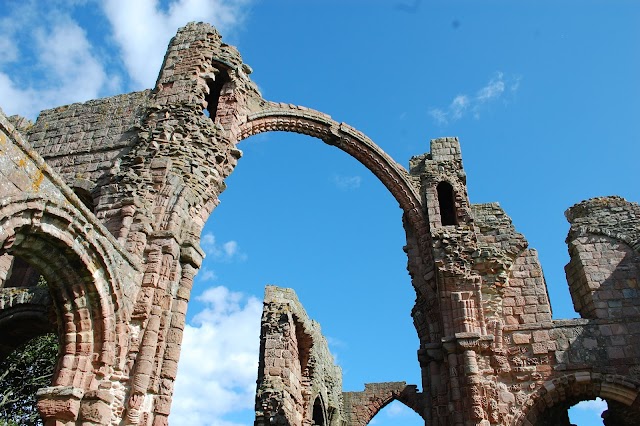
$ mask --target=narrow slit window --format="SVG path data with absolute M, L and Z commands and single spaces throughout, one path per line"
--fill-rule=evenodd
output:
M 455 203 L 455 194 L 452 185 L 447 182 L 440 182 L 437 187 L 437 192 L 442 226 L 453 225 L 457 225 L 457 217 Z
M 215 120 L 217 112 L 219 101 L 220 96 L 222 92 L 223 86 L 231 80 L 225 70 L 221 70 L 215 77 L 215 80 L 208 80 L 209 94 L 205 98 L 207 105 L 206 109 L 203 113 L 211 119 Z
M 317 397 L 314 403 L 313 408 L 313 426 L 325 426 L 326 424 L 324 413 L 323 405 L 320 397 Z

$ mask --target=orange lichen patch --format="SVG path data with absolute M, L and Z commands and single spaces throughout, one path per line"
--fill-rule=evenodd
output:
M 40 170 L 38 170 L 34 179 L 32 187 L 34 191 L 38 191 L 42 182 L 44 178 L 44 175 L 42 171 Z
M 25 159 L 21 158 L 18 162 L 18 166 L 23 167 L 27 164 L 26 163 Z

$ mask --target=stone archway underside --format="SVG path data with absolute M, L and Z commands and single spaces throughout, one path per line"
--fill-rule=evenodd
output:
M 277 131 L 297 133 L 311 136 L 321 140 L 327 144 L 336 147 L 354 158 L 374 174 L 385 186 L 396 200 L 403 211 L 409 246 L 413 237 L 417 246 L 417 262 L 410 262 L 410 268 L 416 293 L 426 299 L 433 299 L 437 291 L 434 280 L 423 280 L 433 269 L 429 224 L 425 217 L 425 208 L 414 178 L 369 138 L 363 133 L 344 123 L 339 123 L 326 114 L 304 107 L 280 103 L 266 102 L 260 111 L 248 114 L 245 120 L 239 127 L 239 141 L 264 132 Z M 417 270 L 411 272 L 411 265 L 417 265 Z M 420 338 L 428 340 L 427 335 Z
M 579 372 L 558 377 L 543 384 L 524 404 L 525 409 L 522 414 L 514 419 L 513 426 L 547 426 L 565 424 L 560 422 L 553 416 L 549 416 L 550 412 L 557 416 L 564 414 L 569 407 L 581 401 L 594 399 L 599 397 L 609 402 L 609 417 L 617 419 L 616 423 L 604 423 L 608 425 L 625 426 L 632 426 L 636 424 L 640 413 L 640 384 L 638 380 L 623 376 L 602 374 L 586 372 Z

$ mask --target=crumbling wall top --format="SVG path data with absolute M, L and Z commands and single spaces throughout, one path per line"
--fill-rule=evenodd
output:
M 28 129 L 27 136 L 32 147 L 70 184 L 78 177 L 95 182 L 109 170 L 122 151 L 137 143 L 137 129 L 139 129 L 150 103 L 150 90 L 136 92 L 43 110 L 34 124 Z
M 322 334 L 318 323 L 310 319 L 292 289 L 267 286 L 265 290 L 264 306 L 261 327 L 260 365 L 258 375 L 258 388 L 256 398 L 256 425 L 277 424 L 286 420 L 287 424 L 295 425 L 306 424 L 311 421 L 317 424 L 328 424 L 325 420 L 338 421 L 342 418 L 342 375 L 340 367 L 335 365 L 326 340 Z
M 571 224 L 567 242 L 575 239 L 578 235 L 586 233 L 604 235 L 626 243 L 635 250 L 640 252 L 640 204 L 630 202 L 619 196 L 609 196 L 607 197 L 597 197 L 578 203 L 567 210 L 564 215 Z
M 527 247 L 528 243 L 523 235 L 516 231 L 511 220 L 499 204 L 495 202 L 494 203 L 476 204 L 471 204 L 478 240 L 478 244 L 483 247 L 489 247 L 503 251 L 512 257 L 516 256 Z

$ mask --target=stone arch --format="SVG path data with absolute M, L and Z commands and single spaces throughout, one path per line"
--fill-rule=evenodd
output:
M 107 247 L 101 244 L 91 226 L 73 206 L 65 205 L 34 195 L 27 195 L 4 199 L 0 211 L 0 237 L 1 251 L 20 256 L 41 271 L 48 283 L 53 304 L 56 309 L 58 333 L 61 338 L 61 351 L 58 370 L 52 385 L 85 389 L 96 388 L 95 374 L 108 375 L 116 363 L 117 355 L 124 361 L 123 353 L 117 353 L 116 337 L 124 331 L 116 326 L 125 322 L 124 299 L 116 265 Z
M 281 131 L 302 134 L 316 138 L 345 152 L 362 164 L 376 176 L 396 200 L 403 212 L 403 222 L 407 238 L 408 269 L 418 299 L 426 300 L 432 311 L 428 317 L 437 324 L 423 325 L 420 318 L 418 329 L 419 338 L 423 341 L 431 341 L 433 336 L 441 335 L 441 327 L 435 280 L 424 278 L 431 277 L 434 269 L 431 239 L 428 218 L 417 188 L 412 182 L 409 173 L 363 133 L 344 123 L 339 123 L 326 114 L 304 107 L 281 103 L 265 102 L 261 109 L 248 114 L 238 126 L 237 143 L 247 138 L 264 132 Z
M 599 397 L 608 401 L 614 401 L 617 405 L 633 412 L 636 416 L 640 415 L 640 381 L 624 376 L 586 372 L 579 372 L 562 376 L 543 383 L 524 403 L 522 411 L 516 416 L 511 424 L 515 426 L 532 426 L 549 410 L 560 405 L 567 408 L 581 401 Z
M 11 160 L 0 164 L 0 176 L 8 181 L 0 203 L 0 254 L 5 260 L 12 256 L 18 256 L 37 269 L 46 279 L 56 319 L 56 325 L 61 344 L 57 368 L 51 387 L 43 389 L 38 408 L 45 419 L 76 418 L 80 399 L 90 390 L 96 390 L 101 382 L 123 377 L 128 373 L 125 368 L 127 345 L 128 323 L 139 278 L 139 267 L 74 193 L 31 147 L 0 112 L 0 152 Z M 69 403 L 59 404 L 59 399 L 65 399 Z M 62 406 L 77 407 L 70 411 Z
M 261 110 L 248 114 L 238 128 L 237 143 L 251 136 L 270 131 L 280 131 L 303 134 L 316 138 L 345 152 L 362 164 L 378 178 L 396 200 L 403 212 L 403 222 L 407 239 L 408 269 L 416 295 L 418 300 L 426 300 L 431 309 L 428 314 L 430 325 L 423 322 L 427 320 L 425 315 L 417 319 L 416 328 L 421 341 L 429 341 L 442 334 L 442 328 L 437 297 L 436 281 L 424 277 L 431 277 L 434 269 L 429 221 L 418 190 L 412 182 L 409 173 L 363 133 L 344 123 L 339 123 L 326 114 L 308 108 L 280 103 L 266 102 Z
M 414 411 L 423 419 L 424 405 L 423 394 L 417 391 L 416 385 L 407 385 L 406 382 L 387 382 L 383 383 L 366 383 L 364 391 L 358 392 L 343 392 L 345 406 L 345 410 L 347 414 L 347 423 L 354 426 L 363 426 L 368 425 L 371 421 L 381 410 L 394 401 L 398 401 Z
M 362 133 L 344 123 L 338 123 L 329 116 L 320 112 L 305 108 L 271 103 L 260 112 L 249 115 L 245 123 L 240 126 L 240 140 L 261 133 L 269 131 L 283 131 L 304 134 L 320 139 L 326 143 L 335 146 L 353 157 L 371 171 L 387 188 L 398 202 L 410 222 L 416 230 L 429 229 L 423 218 L 423 208 L 416 188 L 411 184 L 408 172 L 385 153 L 370 139 Z

